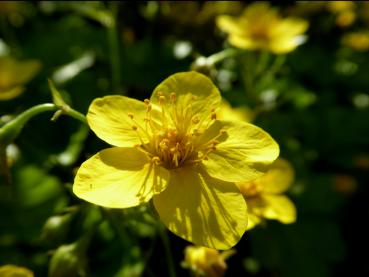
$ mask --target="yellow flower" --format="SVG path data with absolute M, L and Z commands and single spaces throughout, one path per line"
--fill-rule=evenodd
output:
M 249 109 L 245 107 L 233 108 L 227 101 L 223 100 L 222 101 L 220 107 L 220 109 L 218 115 L 218 119 L 225 120 L 231 120 L 229 121 L 238 120 L 243 121 L 250 122 L 254 119 L 254 115 L 252 111 Z
M 172 75 L 156 87 L 150 99 L 143 102 L 123 96 L 108 96 L 94 100 L 90 106 L 87 116 L 88 123 L 97 136 L 115 147 L 103 150 L 82 164 L 76 175 L 73 190 L 78 197 L 95 204 L 112 208 L 126 208 L 135 206 L 153 199 L 153 205 L 167 228 L 177 235 L 196 244 L 221 249 L 231 248 L 240 239 L 247 226 L 247 213 L 245 201 L 234 183 L 243 180 L 252 180 L 261 176 L 264 167 L 274 161 L 279 153 L 279 148 L 275 141 L 263 130 L 249 123 L 217 120 L 216 113 L 221 100 L 220 93 L 208 77 L 196 72 L 184 72 Z
M 234 254 L 234 251 L 232 250 L 225 251 L 221 253 L 217 250 L 204 247 L 200 246 L 187 246 L 185 249 L 185 259 L 183 264 L 185 268 L 190 268 L 195 275 L 196 276 L 215 277 L 219 277 L 223 276 L 227 268 L 225 261 L 227 258 Z
M 14 98 L 20 95 L 25 89 L 23 85 L 29 81 L 37 74 L 41 67 L 41 63 L 35 60 L 18 61 L 10 57 L 0 57 L 0 101 L 5 100 L 9 100 Z
M 248 230 L 262 222 L 263 218 L 268 219 L 274 219 L 286 224 L 295 222 L 296 218 L 296 209 L 291 200 L 282 194 L 284 192 L 289 188 L 293 181 L 294 177 L 294 173 L 290 164 L 285 160 L 278 158 L 271 166 L 269 171 L 260 178 L 251 182 L 245 182 L 237 183 L 248 204 L 248 216 L 249 214 Z
M 13 265 L 3 265 L 5 266 L 0 266 L 0 276 L 3 277 L 32 277 L 34 276 L 33 272 L 26 268 Z
M 256 50 L 266 50 L 278 54 L 286 53 L 292 51 L 303 42 L 303 33 L 308 29 L 308 22 L 302 19 L 289 17 L 289 18 L 282 19 L 279 15 L 276 10 L 270 7 L 269 3 L 265 2 L 255 2 L 247 7 L 239 18 L 226 15 L 219 16 L 217 19 L 217 24 L 220 29 L 229 34 L 228 40 L 230 44 L 241 49 Z
M 336 14 L 336 24 L 341 27 L 345 27 L 349 26 L 353 24 L 356 18 L 355 10 L 356 6 L 355 2 L 351 1 L 328 1 L 327 3 L 327 7 L 330 12 L 334 14 Z
M 369 50 L 369 32 L 363 31 L 359 32 L 356 32 L 347 34 L 343 37 L 342 42 L 344 45 L 349 47 L 356 51 L 364 52 L 368 50 Z

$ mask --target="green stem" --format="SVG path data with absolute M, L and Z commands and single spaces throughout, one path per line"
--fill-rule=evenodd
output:
M 173 257 L 171 251 L 169 239 L 168 235 L 165 229 L 161 223 L 157 223 L 159 224 L 158 228 L 160 237 L 161 237 L 164 247 L 164 248 L 168 263 L 168 273 L 170 277 L 176 277 L 176 272 Z
M 260 52 L 259 55 L 256 68 L 256 75 L 258 76 L 264 72 L 268 64 L 269 59 L 270 55 L 269 52 L 264 50 L 265 51 Z
M 12 142 L 19 134 L 26 123 L 33 117 L 41 113 L 51 111 L 56 111 L 56 112 L 53 118 L 54 119 L 63 114 L 65 114 L 79 120 L 84 123 L 87 123 L 86 118 L 84 115 L 76 111 L 68 106 L 64 107 L 60 107 L 54 104 L 48 103 L 40 104 L 30 108 L 22 113 L 12 120 L 0 128 L 0 145 L 5 146 Z
M 116 21 L 118 10 L 118 2 L 111 1 L 109 4 L 109 8 L 112 14 L 113 21 L 111 25 L 107 28 L 108 34 L 108 39 L 110 54 L 111 71 L 112 77 L 112 88 L 114 92 L 116 92 L 120 89 L 121 81 L 120 55 L 119 52 L 119 43 L 117 29 L 117 19 Z
M 237 55 L 239 52 L 240 51 L 234 48 L 229 48 L 214 54 L 206 58 L 208 66 L 209 65 L 213 65 L 229 57 L 231 57 Z

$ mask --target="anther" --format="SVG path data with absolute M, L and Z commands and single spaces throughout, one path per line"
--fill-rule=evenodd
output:
M 166 98 L 164 97 L 166 96 L 159 96 L 159 104 L 161 105 L 165 105 Z
M 134 118 L 134 114 L 132 113 L 128 113 L 128 117 L 132 119 Z
M 220 132 L 221 135 L 226 134 L 226 130 L 225 129 L 221 129 Z
M 136 125 L 133 125 L 132 128 L 135 132 L 138 128 Z
M 198 124 L 200 120 L 199 119 L 197 116 L 194 116 L 192 119 L 192 123 L 194 124 Z
M 211 143 L 215 146 L 216 145 L 220 143 L 218 140 L 213 140 Z
M 176 102 L 177 98 L 176 93 L 172 92 L 170 95 L 170 100 L 171 98 L 172 103 Z
M 191 100 L 195 101 L 199 98 L 198 97 L 193 95 L 191 98 Z
M 217 118 L 216 112 L 215 114 L 214 111 L 211 115 L 211 119 L 214 120 L 218 119 Z
M 149 105 L 150 104 L 150 100 L 149 99 L 145 99 L 144 102 L 144 104 Z
M 157 164 L 155 165 L 159 165 L 161 162 L 160 158 L 158 156 L 154 156 L 151 160 L 151 162 Z

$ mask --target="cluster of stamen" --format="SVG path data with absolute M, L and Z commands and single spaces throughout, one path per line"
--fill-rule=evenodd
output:
M 157 95 L 158 105 L 147 99 L 143 100 L 146 106 L 146 115 L 143 119 L 143 124 L 139 124 L 132 113 L 128 113 L 128 116 L 132 122 L 132 130 L 136 131 L 141 143 L 136 147 L 147 154 L 153 164 L 160 165 L 170 169 L 179 167 L 187 164 L 196 163 L 208 159 L 208 154 L 215 150 L 220 141 L 216 140 L 226 132 L 222 129 L 219 134 L 211 140 L 204 144 L 198 145 L 197 140 L 217 117 L 215 110 L 211 110 L 210 120 L 200 120 L 200 117 L 193 112 L 192 107 L 193 103 L 197 100 L 196 96 L 189 94 L 189 98 L 181 105 L 177 105 L 177 94 L 173 92 L 166 96 L 160 92 Z M 155 110 L 155 118 L 152 116 Z
M 242 184 L 241 189 L 242 194 L 247 198 L 252 198 L 258 196 L 263 191 L 264 187 L 261 183 L 253 181 L 248 183 Z

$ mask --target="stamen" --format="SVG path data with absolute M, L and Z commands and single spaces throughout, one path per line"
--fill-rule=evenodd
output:
M 172 92 L 170 95 L 170 99 L 172 103 L 175 103 L 177 99 L 176 93 Z
M 211 114 L 211 118 L 212 120 L 216 120 L 217 118 L 217 116 L 215 112 L 212 112 Z
M 166 100 L 165 96 L 159 96 L 159 103 L 161 106 L 165 105 Z
M 160 165 L 161 164 L 161 160 L 158 156 L 154 156 L 151 160 L 151 162 L 157 165 Z
M 128 112 L 128 117 L 132 119 L 134 118 L 134 114 L 130 112 L 129 114 Z
M 135 131 L 139 128 L 135 125 L 132 125 L 132 129 Z
M 198 124 L 200 121 L 198 117 L 199 116 L 194 116 L 192 119 L 192 123 L 194 124 Z

